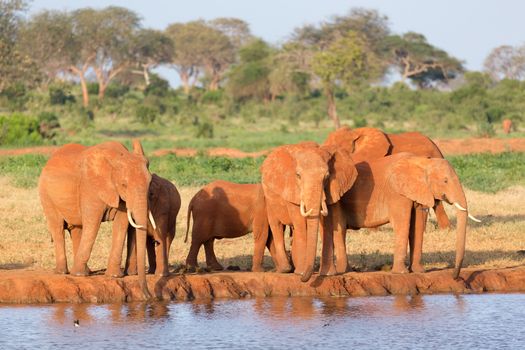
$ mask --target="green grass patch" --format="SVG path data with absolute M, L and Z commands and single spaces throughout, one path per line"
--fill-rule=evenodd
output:
M 484 153 L 447 157 L 455 169 L 462 182 L 463 186 L 473 190 L 490 193 L 494 193 L 514 185 L 525 185 L 525 153 L 513 152 L 507 152 L 498 154 Z
M 166 156 L 156 157 L 150 157 L 150 171 L 173 181 L 179 186 L 200 186 L 215 180 L 220 179 L 240 183 L 255 183 L 260 181 L 260 174 L 259 170 L 264 158 L 241 158 L 211 157 L 199 154 L 195 157 L 182 157 L 171 154 Z M 509 152 L 498 154 L 491 154 L 487 153 L 447 157 L 456 170 L 464 186 L 470 189 L 483 192 L 493 193 L 515 185 L 525 185 L 525 153 Z M 0 156 L 0 176 L 7 176 L 11 178 L 14 186 L 28 188 L 36 187 L 41 170 L 47 161 L 48 157 L 44 155 L 37 155 L 28 154 L 16 156 Z
M 241 183 L 255 183 L 260 182 L 260 174 L 259 169 L 264 158 L 243 158 L 239 159 L 222 157 L 210 157 L 206 156 L 186 157 L 179 157 L 175 155 L 167 155 L 160 157 L 154 157 L 150 158 L 150 171 L 175 182 L 179 186 L 203 185 L 218 179 Z
M 48 157 L 44 155 L 34 154 L 26 154 L 17 156 L 0 157 L 0 175 L 5 176 L 9 176 L 16 187 L 29 188 L 36 187 L 41 170 L 47 161 Z

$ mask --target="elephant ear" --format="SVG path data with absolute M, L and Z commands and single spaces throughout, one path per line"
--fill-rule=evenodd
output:
M 110 207 L 118 208 L 119 204 L 120 198 L 116 185 L 115 170 L 112 162 L 124 155 L 107 149 L 97 149 L 95 146 L 89 150 L 81 162 L 81 185 L 88 191 L 95 191 L 100 200 L 101 200 Z
M 391 144 L 386 134 L 376 128 L 364 127 L 355 129 L 351 132 L 353 133 L 354 147 L 352 157 L 356 163 L 360 161 L 365 161 L 373 159 L 381 158 L 389 154 L 391 150 Z
M 343 150 L 339 149 L 328 150 L 332 155 L 332 156 L 328 163 L 330 175 L 329 176 L 328 181 L 325 187 L 326 199 L 328 204 L 333 204 L 339 201 L 342 196 L 352 187 L 357 177 L 357 171 L 353 161 L 349 154 Z
M 133 151 L 136 155 L 137 154 L 144 156 L 145 154 L 143 148 L 139 139 L 132 139 L 132 143 Z
M 430 185 L 424 164 L 418 161 L 420 157 L 405 157 L 395 162 L 395 163 L 390 170 L 390 183 L 394 191 L 414 201 L 427 207 L 434 207 L 434 197 L 431 191 Z
M 261 166 L 262 180 L 263 187 L 264 187 L 277 194 L 287 201 L 296 204 L 300 204 L 300 189 L 297 183 L 296 176 L 296 162 L 292 155 L 290 146 L 281 146 L 272 151 L 265 160 Z

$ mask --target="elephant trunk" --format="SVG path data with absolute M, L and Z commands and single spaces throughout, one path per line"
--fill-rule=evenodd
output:
M 317 246 L 319 227 L 319 217 L 314 217 L 312 218 L 307 218 L 307 234 L 306 241 L 305 268 L 304 273 L 301 277 L 301 282 L 307 282 L 313 274 L 314 267 L 317 250 Z
M 148 222 L 148 209 L 146 196 L 145 194 L 143 199 L 131 201 L 130 205 L 128 205 L 128 213 L 131 212 L 131 216 L 133 217 L 140 228 L 136 228 L 137 256 L 137 271 L 140 285 L 144 298 L 147 299 L 152 298 L 147 286 L 145 265 L 146 263 L 146 245 Z

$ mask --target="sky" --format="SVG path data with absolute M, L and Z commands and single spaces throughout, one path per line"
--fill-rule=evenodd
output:
M 504 44 L 511 45 L 525 44 L 525 1 L 515 0 L 364 0 L 173 0 L 78 0 L 70 1 L 44 0 L 33 0 L 30 5 L 30 14 L 45 9 L 70 10 L 85 7 L 101 8 L 112 5 L 126 7 L 138 13 L 143 18 L 143 26 L 162 30 L 172 23 L 189 21 L 199 19 L 211 19 L 219 17 L 237 17 L 249 23 L 253 34 L 273 44 L 278 44 L 286 41 L 294 28 L 307 24 L 317 24 L 333 15 L 345 15 L 352 7 L 362 7 L 375 9 L 389 18 L 390 27 L 394 33 L 413 31 L 424 34 L 430 43 L 445 50 L 465 63 L 468 70 L 481 70 L 485 58 L 493 48 Z

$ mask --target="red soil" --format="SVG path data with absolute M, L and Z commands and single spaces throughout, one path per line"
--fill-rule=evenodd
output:
M 301 283 L 298 275 L 291 274 L 238 272 L 228 272 L 201 274 L 172 275 L 166 278 L 148 276 L 149 289 L 158 299 L 169 300 L 202 300 L 220 298 L 238 299 L 248 297 L 289 296 L 381 296 L 395 294 L 473 293 L 490 292 L 525 292 L 525 267 L 486 270 L 464 269 L 461 274 L 461 279 L 456 281 L 452 277 L 452 270 L 442 270 L 419 274 L 397 275 L 385 272 L 351 273 L 330 277 L 320 277 L 316 275 L 307 283 Z M 0 303 L 46 303 L 59 302 L 78 303 L 82 302 L 103 303 L 119 302 L 140 300 L 140 292 L 137 277 L 133 276 L 120 279 L 114 279 L 99 275 L 87 277 L 74 277 L 67 275 L 58 275 L 44 271 L 0 271 Z
M 435 142 L 445 155 L 465 154 L 486 152 L 497 153 L 508 151 L 521 152 L 525 152 L 525 138 L 503 139 L 477 138 L 469 138 L 467 139 L 452 139 L 442 140 L 436 139 Z M 210 156 L 220 156 L 232 158 L 260 157 L 268 153 L 271 150 L 266 150 L 255 152 L 246 152 L 236 149 L 219 147 L 217 148 L 210 148 L 205 152 Z M 0 149 L 0 156 L 7 156 L 27 154 L 50 154 L 56 150 L 59 146 L 41 146 L 37 147 L 33 147 L 14 149 Z M 175 148 L 171 149 L 159 149 L 152 152 L 153 156 L 161 156 L 169 154 L 175 154 L 179 156 L 193 156 L 197 155 L 197 150 L 190 148 Z

